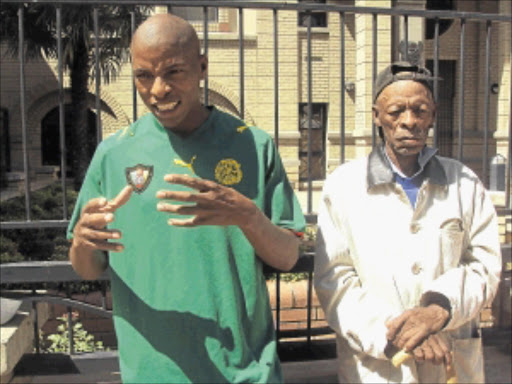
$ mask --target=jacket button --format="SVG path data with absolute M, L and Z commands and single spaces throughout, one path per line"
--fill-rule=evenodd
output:
M 423 269 L 420 263 L 419 262 L 415 262 L 412 266 L 411 270 L 414 275 L 418 275 L 422 270 Z
M 416 233 L 420 230 L 420 224 L 417 222 L 412 222 L 410 225 L 410 229 L 411 233 L 415 234 Z

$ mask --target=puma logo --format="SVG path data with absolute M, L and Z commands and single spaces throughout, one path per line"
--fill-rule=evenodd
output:
M 180 166 L 190 169 L 191 172 L 195 174 L 194 167 L 193 169 L 193 164 L 197 156 L 195 154 L 191 159 L 190 163 L 188 163 L 184 161 L 181 159 L 174 159 L 174 164 Z

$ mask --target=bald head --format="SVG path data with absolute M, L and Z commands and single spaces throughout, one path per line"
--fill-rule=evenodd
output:
M 157 14 L 147 19 L 138 27 L 133 36 L 131 45 L 132 53 L 139 49 L 142 45 L 145 48 L 156 48 L 165 49 L 166 47 L 175 49 L 177 48 L 184 53 L 200 56 L 200 44 L 195 30 L 189 23 L 181 18 L 171 14 Z

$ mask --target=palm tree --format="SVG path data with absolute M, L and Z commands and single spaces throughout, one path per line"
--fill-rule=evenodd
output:
M 73 119 L 73 133 L 70 138 L 70 146 L 68 150 L 73 151 L 74 162 L 71 166 L 74 178 L 74 189 L 79 190 L 95 147 L 88 136 L 87 100 L 89 80 L 95 78 L 93 62 L 95 63 L 93 5 L 82 4 L 62 6 L 62 31 L 63 63 L 69 72 L 71 93 L 71 104 Z M 57 57 L 57 44 L 56 9 L 54 5 L 46 4 L 10 4 L 2 2 L 0 6 L 0 42 L 7 43 L 9 54 L 16 55 L 18 48 L 18 10 L 20 6 L 24 8 L 25 53 L 27 59 Z M 99 56 L 100 70 L 105 83 L 115 79 L 122 63 L 128 61 L 128 49 L 131 36 L 131 12 L 135 13 L 135 18 L 139 22 L 147 15 L 152 7 L 146 6 L 97 5 L 99 17 Z

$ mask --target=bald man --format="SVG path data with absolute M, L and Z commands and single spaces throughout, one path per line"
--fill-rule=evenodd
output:
M 305 224 L 302 212 L 288 180 L 278 153 L 271 139 L 265 132 L 215 108 L 202 105 L 200 101 L 200 82 L 206 75 L 208 60 L 200 52 L 198 36 L 187 22 L 168 13 L 150 17 L 135 32 L 131 46 L 133 71 L 138 92 L 150 112 L 125 129 L 111 136 L 100 144 L 88 170 L 68 230 L 71 240 L 70 259 L 75 270 L 85 279 L 95 279 L 110 265 L 114 320 L 118 342 L 122 382 L 231 382 L 282 382 L 269 302 L 262 270 L 263 263 L 288 271 L 297 261 L 300 234 Z

